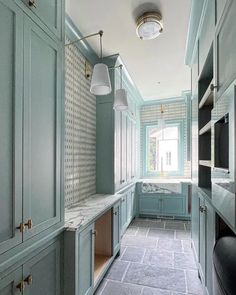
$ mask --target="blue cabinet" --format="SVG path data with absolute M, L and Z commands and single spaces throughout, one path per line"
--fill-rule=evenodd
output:
M 22 242 L 22 235 L 17 228 L 22 221 L 22 127 L 22 107 L 23 85 L 22 73 L 23 63 L 23 14 L 17 6 L 12 1 L 6 0 L 0 0 L 0 34 L 1 38 L 0 47 L 0 86 L 1 90 L 0 95 L 0 135 L 1 139 L 0 144 L 0 164 L 1 168 L 0 173 L 0 198 L 1 202 L 0 209 L 0 254 L 14 247 Z
M 113 207 L 113 255 L 116 255 L 120 248 L 120 202 Z
M 62 77 L 62 52 L 60 44 L 50 38 L 44 31 L 28 18 L 25 18 L 24 23 L 24 119 L 24 164 L 23 187 L 23 219 L 26 224 L 28 220 L 32 220 L 33 225 L 31 229 L 26 228 L 24 235 L 25 240 L 59 222 L 61 218 L 61 191 L 60 187 L 61 183 L 61 140 L 62 120 L 61 116 L 62 110 L 62 91 L 61 87 Z
M 79 238 L 78 255 L 77 257 L 78 261 L 78 294 L 81 295 L 86 295 L 90 294 L 93 287 L 93 277 L 94 255 L 94 226 L 93 224 L 89 226 L 79 234 Z
M 127 227 L 127 216 L 128 218 L 127 211 L 127 194 L 124 194 L 121 201 L 121 235 L 123 235 Z
M 179 196 L 172 197 L 174 196 L 165 196 L 164 194 L 164 196 L 160 198 L 162 209 L 162 214 L 165 215 L 171 215 L 175 216 L 182 215 L 186 214 L 186 201 L 184 197 L 183 196 L 177 197 Z
M 65 22 L 62 18 L 64 14 L 63 13 L 64 6 L 62 0 L 43 0 L 45 1 L 37 0 L 15 0 L 17 4 L 23 8 L 26 13 L 31 17 L 35 19 L 35 21 L 40 22 L 52 31 L 52 33 L 60 39 L 62 38 L 62 22 Z
M 192 195 L 191 202 L 192 206 L 191 215 L 191 231 L 192 243 L 195 256 L 197 261 L 199 260 L 199 232 L 200 214 L 200 210 L 199 212 L 200 205 L 200 201 L 198 195 L 197 187 L 194 184 L 192 187 Z
M 59 237 L 57 240 L 46 245 L 42 248 L 39 248 L 35 253 L 31 254 L 29 258 L 23 260 L 20 264 L 18 262 L 15 270 L 13 265 L 13 272 L 1 274 L 0 285 L 0 295 L 15 295 L 25 293 L 23 294 L 29 295 L 33 294 L 35 295 L 39 295 L 43 294 L 48 295 L 58 295 L 62 294 L 62 279 L 61 275 L 62 271 L 62 263 L 61 240 Z
M 154 196 L 142 195 L 139 199 L 139 214 L 142 214 L 147 215 L 145 214 L 151 215 L 155 215 L 161 212 L 161 206 L 159 198 Z

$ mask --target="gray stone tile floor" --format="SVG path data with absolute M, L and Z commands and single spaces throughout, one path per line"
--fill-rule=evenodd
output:
M 190 232 L 190 222 L 186 221 L 172 220 L 148 219 L 134 219 L 124 235 L 121 242 L 121 251 L 120 255 L 113 263 L 97 290 L 96 295 L 183 295 L 187 294 L 198 295 L 203 295 L 203 291 L 201 283 L 198 277 L 197 269 L 191 247 Z

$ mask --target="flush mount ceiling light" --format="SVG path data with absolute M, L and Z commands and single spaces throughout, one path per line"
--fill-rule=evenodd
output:
M 95 95 L 106 95 L 112 92 L 110 77 L 107 65 L 101 62 L 99 63 L 95 64 L 92 75 L 91 83 L 90 88 L 90 92 Z M 102 62 L 103 57 L 103 53 L 102 42 L 103 31 L 101 30 L 97 33 L 91 34 L 87 36 L 75 40 L 69 43 L 65 44 L 65 46 L 69 46 L 85 39 L 91 37 L 98 35 L 100 36 L 100 58 Z
M 157 37 L 161 34 L 163 30 L 162 17 L 160 13 L 158 12 L 147 12 L 138 17 L 136 24 L 137 24 L 136 32 L 138 36 L 141 40 L 149 40 L 153 39 Z

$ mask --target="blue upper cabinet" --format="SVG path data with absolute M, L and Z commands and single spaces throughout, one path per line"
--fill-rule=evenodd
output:
M 61 173 L 61 155 L 62 95 L 61 91 L 62 73 L 62 59 L 63 57 L 60 44 L 54 41 L 39 27 L 34 22 L 25 17 L 24 24 L 24 109 L 24 164 L 23 197 L 24 204 L 23 217 L 25 224 L 32 219 L 32 228 L 27 225 L 24 237 L 26 239 L 59 222 L 60 220 L 60 210 L 61 192 L 60 187 Z
M 65 22 L 62 18 L 63 14 L 63 8 L 64 8 L 62 0 L 15 0 L 25 11 L 28 14 L 32 17 L 37 17 L 36 21 L 39 21 L 46 25 L 53 33 L 55 35 L 60 39 L 62 39 L 62 21 Z
M 21 232 L 16 228 L 22 222 L 22 127 L 22 87 L 23 81 L 22 77 L 23 55 L 23 15 L 19 8 L 12 2 L 8 0 L 0 0 L 0 34 L 1 38 L 0 47 L 0 124 L 0 152 L 0 198 L 1 202 L 0 209 L 0 254 L 18 245 L 22 240 Z
M 235 51 L 236 43 L 236 27 L 235 23 L 236 7 L 236 1 L 229 0 L 224 12 L 222 20 L 219 25 L 216 34 L 216 61 L 217 65 L 215 68 L 216 74 L 216 80 L 218 88 L 217 98 L 220 97 L 236 77 L 236 49 Z
M 208 0 L 206 4 L 207 5 L 204 14 L 203 19 L 204 17 L 203 22 L 199 39 L 199 67 L 200 73 L 201 73 L 211 46 L 213 42 L 215 29 L 215 0 Z

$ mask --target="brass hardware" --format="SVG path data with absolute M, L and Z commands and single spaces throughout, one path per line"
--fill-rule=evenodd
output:
M 32 275 L 30 275 L 23 281 L 28 285 L 32 285 L 33 281 L 33 279 Z
M 93 236 L 97 236 L 97 231 L 95 229 L 92 233 Z
M 25 287 L 24 281 L 22 281 L 15 287 L 22 293 L 24 291 Z
M 90 65 L 86 60 L 85 62 L 85 78 L 88 79 L 90 78 L 92 74 L 92 70 Z
M 19 229 L 21 233 L 24 232 L 25 228 L 25 227 L 24 223 L 20 223 L 20 225 L 16 228 Z
M 207 207 L 200 206 L 199 209 L 201 213 L 203 213 L 207 211 L 206 208 Z
M 117 212 L 114 212 L 114 215 L 117 215 Z
M 30 219 L 26 222 L 28 223 L 23 224 L 27 227 L 29 228 L 27 229 L 32 229 L 33 225 L 32 219 Z
M 213 91 L 215 91 L 213 90 L 219 88 L 215 85 L 213 84 L 210 85 L 210 90 Z
M 36 9 L 36 0 L 29 0 L 29 6 L 31 7 L 35 7 Z

